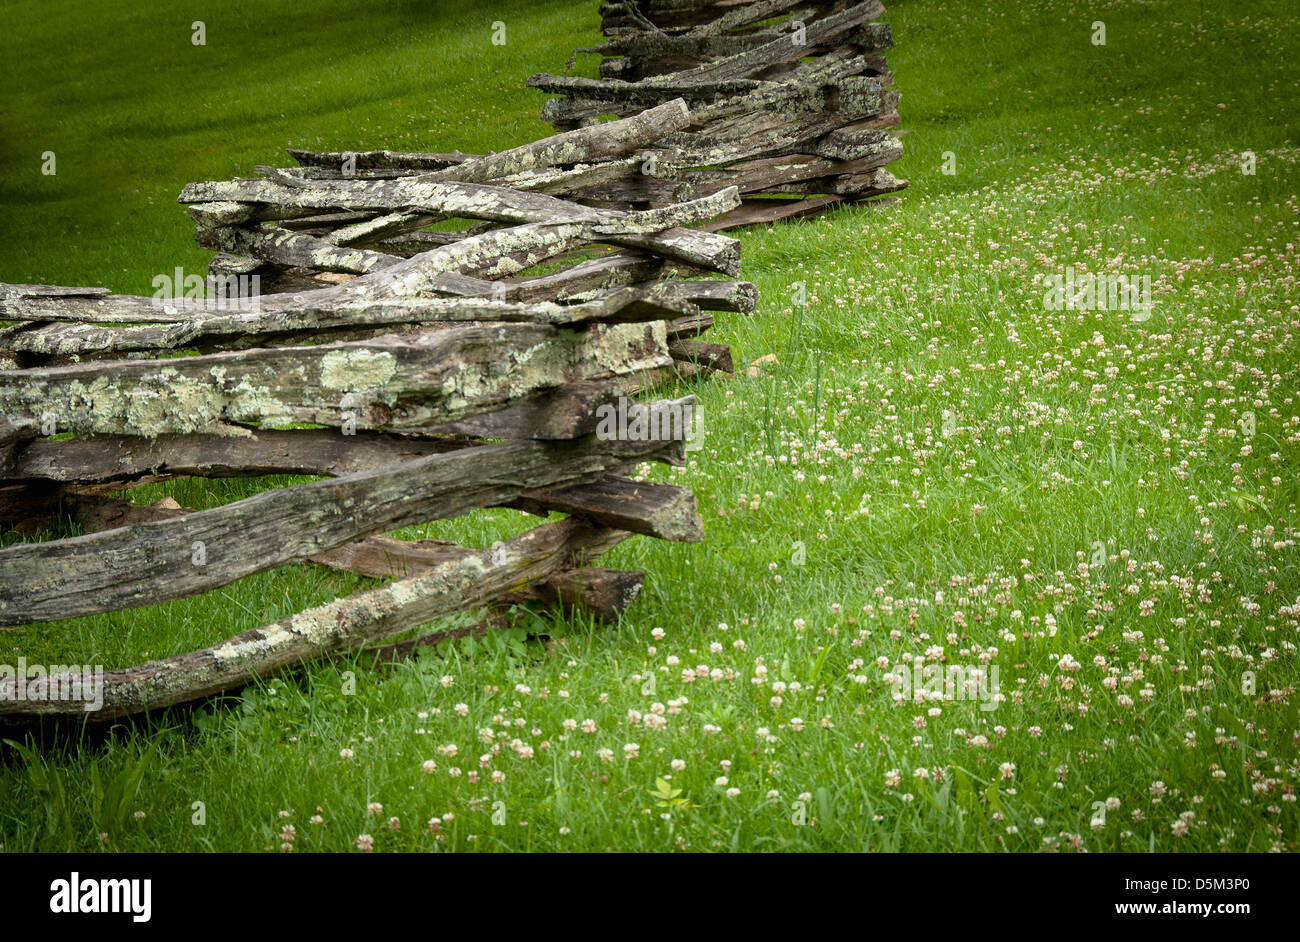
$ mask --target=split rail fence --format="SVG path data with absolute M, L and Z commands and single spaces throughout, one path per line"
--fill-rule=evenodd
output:
M 559 134 L 496 154 L 290 151 L 296 167 L 257 167 L 258 177 L 190 184 L 182 191 L 201 245 L 213 251 L 207 282 L 228 289 L 213 298 L 116 296 L 105 289 L 0 284 L 0 491 L 0 526 L 35 533 L 75 524 L 83 534 L 0 546 L 0 629 L 124 610 L 208 592 L 251 574 L 305 561 L 391 580 L 201 649 L 105 674 L 102 710 L 88 715 L 78 701 L 31 694 L 65 688 L 67 677 L 23 678 L 0 676 L 0 723 L 64 714 L 107 720 L 223 692 L 311 659 L 364 647 L 385 658 L 501 621 L 384 643 L 447 614 L 531 601 L 577 607 L 612 621 L 638 594 L 645 575 L 591 565 L 631 533 L 687 542 L 703 537 L 694 497 L 686 488 L 631 478 L 642 462 L 681 463 L 698 419 L 693 397 L 628 406 L 628 399 L 674 380 L 733 370 L 730 349 L 700 340 L 720 312 L 752 313 L 757 292 L 739 276 L 739 243 L 719 230 L 814 213 L 904 188 L 885 166 L 899 156 L 898 97 L 882 53 L 893 43 L 878 0 L 623 0 L 602 5 L 603 45 L 600 79 L 537 74 L 528 83 L 554 96 L 542 112 Z M 205 510 L 132 503 L 111 494 L 162 479 L 304 474 L 320 478 Z M 404 527 L 458 517 L 486 506 L 564 515 L 487 549 L 383 535 Z
M 554 96 L 545 104 L 541 116 L 559 130 L 587 127 L 610 117 L 626 117 L 678 97 L 686 101 L 693 115 L 690 125 L 655 142 L 642 156 L 654 172 L 591 184 L 580 191 L 584 200 L 622 206 L 652 206 L 698 198 L 735 185 L 742 194 L 743 204 L 708 225 L 721 229 L 814 214 L 841 203 L 874 199 L 907 186 L 884 167 L 902 155 L 902 144 L 890 130 L 899 124 L 899 96 L 883 54 L 893 44 L 889 25 L 875 21 L 885 10 L 877 0 L 622 0 L 601 5 L 605 44 L 573 53 L 600 53 L 600 79 L 548 74 L 533 75 L 528 84 Z
M 639 211 L 588 206 L 573 198 L 581 187 L 639 170 L 638 149 L 691 123 L 686 104 L 677 99 L 639 114 L 486 156 L 294 152 L 298 168 L 259 168 L 260 177 L 190 184 L 182 194 L 220 280 L 259 278 L 264 293 L 223 299 L 136 297 L 94 288 L 0 285 L 0 401 L 0 524 L 32 532 L 72 522 L 84 533 L 0 547 L 0 628 L 120 611 L 207 592 L 249 575 L 305 560 L 391 581 L 188 653 L 105 674 L 100 721 L 197 699 L 316 658 L 373 645 L 451 613 L 531 600 L 575 606 L 613 620 L 640 590 L 645 575 L 590 565 L 631 533 L 684 542 L 703 538 L 694 496 L 684 487 L 638 481 L 630 476 L 643 461 L 680 464 L 697 422 L 693 397 L 628 406 L 628 397 L 684 376 L 731 369 L 729 349 L 698 340 L 718 312 L 752 312 L 755 288 L 740 281 L 737 240 L 695 227 L 740 206 L 735 187 Z M 160 479 L 307 474 L 321 478 L 204 510 L 130 503 L 110 493 Z M 564 515 L 487 549 L 383 535 L 399 528 L 453 518 L 487 506 Z M 86 713 L 79 702 L 14 695 L 18 679 L 0 676 L 0 721 Z M 424 636 L 374 649 L 394 657 L 429 639 Z M 633 412 L 617 435 L 604 423 L 620 410 Z

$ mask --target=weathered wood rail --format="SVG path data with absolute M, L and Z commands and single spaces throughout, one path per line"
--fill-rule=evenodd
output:
M 259 167 L 261 178 L 191 184 L 180 195 L 198 225 L 198 243 L 215 251 L 210 273 L 218 277 L 258 276 L 264 289 L 292 293 L 319 311 L 329 310 L 338 329 L 355 334 L 360 306 L 370 320 L 401 318 L 401 297 L 559 303 L 549 322 L 598 318 L 628 292 L 651 292 L 659 307 L 629 302 L 621 318 L 658 317 L 663 305 L 680 304 L 683 315 L 668 324 L 672 368 L 680 375 L 733 371 L 729 349 L 697 339 L 713 323 L 713 312 L 753 312 L 757 298 L 752 284 L 716 278 L 739 273 L 739 242 L 707 230 L 740 204 L 733 187 L 716 187 L 695 198 L 639 208 L 592 205 L 591 186 L 646 176 L 642 152 L 651 144 L 689 126 L 693 118 L 684 100 L 674 99 L 631 116 L 554 135 L 534 143 L 488 155 L 378 151 L 289 152 L 299 165 L 292 168 Z M 119 307 L 114 317 L 132 315 Z
M 884 167 L 903 153 L 900 141 L 888 130 L 897 126 L 899 96 L 883 54 L 893 44 L 888 24 L 874 22 L 885 10 L 877 0 L 620 0 L 601 5 L 604 44 L 575 52 L 601 54 L 600 79 L 546 74 L 533 75 L 528 84 L 553 95 L 541 113 L 558 131 L 587 127 L 611 117 L 628 117 L 678 97 L 692 110 L 689 124 L 647 144 L 641 159 L 655 166 L 655 173 L 590 183 L 580 193 L 585 200 L 611 206 L 651 206 L 700 198 L 732 185 L 740 188 L 744 204 L 709 224 L 718 229 L 816 213 L 839 203 L 871 199 L 906 187 Z
M 99 289 L 0 284 L 0 440 L 0 524 L 32 534 L 70 520 L 83 535 L 41 540 L 30 538 L 0 548 L 0 628 L 121 611 L 206 592 L 255 573 L 305 561 L 393 580 L 196 651 L 105 674 L 102 710 L 88 715 L 78 701 L 14 697 L 16 679 L 0 674 L 0 722 L 66 714 L 105 720 L 196 699 L 314 658 L 379 642 L 453 612 L 531 600 L 575 606 L 612 620 L 638 593 L 644 576 L 589 565 L 632 533 L 681 542 L 701 539 L 702 525 L 689 489 L 629 477 L 643 461 L 680 463 L 698 423 L 692 396 L 629 407 L 627 397 L 681 375 L 732 369 L 727 348 L 697 340 L 719 311 L 752 311 L 753 285 L 698 277 L 739 273 L 737 242 L 699 227 L 741 205 L 734 186 L 638 210 L 587 205 L 574 196 L 594 180 L 623 179 L 608 168 L 640 165 L 633 152 L 692 120 L 684 102 L 672 101 L 635 115 L 492 155 L 296 154 L 298 169 L 263 169 L 260 178 L 190 184 L 180 196 L 197 222 L 199 243 L 214 249 L 213 275 L 258 278 L 265 293 L 222 300 L 115 295 Z M 180 476 L 229 477 L 290 473 L 322 478 L 203 510 L 132 503 L 110 493 Z M 485 550 L 384 536 L 395 529 L 459 516 L 487 506 L 566 515 Z M 635 412 L 616 435 L 608 419 L 621 409 Z M 379 649 L 386 658 L 417 643 Z

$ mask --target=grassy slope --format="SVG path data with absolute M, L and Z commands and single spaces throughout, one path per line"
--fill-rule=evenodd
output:
M 5 848 L 278 848 L 287 822 L 302 849 L 343 849 L 365 831 L 379 848 L 630 848 L 1295 849 L 1296 605 L 1297 287 L 1296 17 L 1284 2 L 1257 2 L 1246 12 L 1167 2 L 1094 6 L 1051 0 L 990 14 L 985 4 L 907 0 L 888 13 L 898 45 L 889 58 L 904 94 L 907 155 L 894 169 L 913 185 L 890 211 L 851 210 L 744 236 L 745 271 L 763 293 L 757 316 L 726 320 L 717 331 L 745 360 L 776 353 L 764 376 L 702 385 L 709 439 L 678 479 L 697 490 L 710 532 L 703 547 L 631 541 L 610 560 L 650 572 L 649 588 L 617 631 L 567 623 L 562 643 L 460 647 L 388 673 L 356 668 L 356 695 L 341 695 L 345 664 L 316 667 L 227 704 L 76 752 L 46 743 L 52 789 L 14 760 L 0 774 L 0 840 Z M 595 9 L 556 3 L 441 5 L 437 16 L 356 5 L 266 35 L 250 4 L 208 22 L 209 47 L 188 46 L 189 15 L 113 11 L 111 24 L 74 11 L 21 11 L 0 55 L 15 62 L 0 174 L 5 278 L 145 290 L 154 273 L 204 264 L 172 196 L 184 181 L 245 173 L 289 144 L 483 150 L 537 137 L 539 98 L 521 83 L 590 41 Z M 298 566 L 168 606 L 29 629 L 0 638 L 0 660 L 92 660 L 115 666 L 189 649 L 349 590 L 358 580 Z M 881 669 L 940 646 L 949 664 L 996 664 L 1006 701 L 987 713 L 964 701 L 895 708 Z M 1065 265 L 1152 277 L 1157 305 L 1146 322 L 1120 312 L 1045 311 L 1040 277 Z M 181 482 L 167 491 L 189 505 L 220 503 L 259 485 Z M 435 531 L 485 544 L 518 521 L 487 513 Z M 55 45 L 85 53 L 79 74 L 33 52 Z M 690 806 L 661 807 L 649 791 L 662 775 Z M 143 786 L 120 802 L 109 784 L 135 772 Z M 39 176 L 39 151 L 56 150 L 59 176 Z M 661 703 L 665 729 L 629 723 Z M 494 19 L 507 21 L 507 47 L 486 40 Z M 1093 20 L 1106 20 L 1107 46 L 1089 43 Z M 1240 173 L 1241 151 L 1259 155 L 1256 175 Z M 480 770 L 487 726 L 500 748 Z M 1094 832 L 1094 801 L 1116 802 Z M 192 802 L 206 802 L 207 825 L 192 825 Z M 451 812 L 435 838 L 424 822 Z M 684 683 L 683 667 L 716 672 Z M 950 150 L 958 173 L 938 172 Z M 811 303 L 791 302 L 801 280 Z M 187 76 L 196 54 L 211 67 Z

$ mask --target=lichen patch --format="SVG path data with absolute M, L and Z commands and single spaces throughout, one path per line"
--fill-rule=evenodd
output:
M 396 359 L 392 353 L 362 349 L 332 350 L 323 357 L 321 367 L 320 386 L 327 389 L 348 390 L 368 389 L 383 386 L 393 377 L 397 369 Z

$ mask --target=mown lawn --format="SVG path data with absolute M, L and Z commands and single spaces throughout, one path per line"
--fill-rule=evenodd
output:
M 889 12 L 908 153 L 892 170 L 912 184 L 890 209 L 848 209 L 743 235 L 745 274 L 762 292 L 754 317 L 721 317 L 713 335 L 762 374 L 699 384 L 708 438 L 686 469 L 645 471 L 693 487 L 709 530 L 700 546 L 632 539 L 606 560 L 649 573 L 647 589 L 615 630 L 557 618 L 548 644 L 515 633 L 453 646 L 389 670 L 350 661 L 319 665 L 193 712 L 176 711 L 103 736 L 42 734 L 0 759 L 0 845 L 3 849 L 298 850 L 1296 850 L 1300 575 L 1297 547 L 1300 177 L 1295 86 L 1300 14 L 1284 0 L 1229 6 L 1180 2 L 1003 4 L 902 0 Z M 192 46 L 189 6 L 17 5 L 0 36 L 7 91 L 0 103 L 0 281 L 89 284 L 148 294 L 154 274 L 206 264 L 174 196 L 185 182 L 250 173 L 253 164 L 284 164 L 283 147 L 495 150 L 546 134 L 527 75 L 562 69 L 571 49 L 596 42 L 596 3 L 483 3 L 232 4 L 210 14 L 205 48 Z M 350 591 L 365 581 L 301 565 L 172 604 L 3 633 L 0 662 L 128 664 L 183 652 Z M 1066 269 L 1151 278 L 1151 312 L 1049 309 L 1044 282 Z M 894 680 L 913 659 L 998 674 L 1000 697 L 896 703 Z M 284 480 L 154 485 L 132 496 L 210 507 Z M 500 511 L 418 531 L 486 545 L 525 522 Z M 56 152 L 57 175 L 40 174 L 43 152 Z M 507 45 L 489 42 L 495 20 L 506 22 Z

